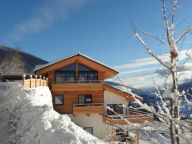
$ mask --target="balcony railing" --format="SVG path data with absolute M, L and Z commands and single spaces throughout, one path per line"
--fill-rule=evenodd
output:
M 154 120 L 153 114 L 151 114 L 139 111 L 134 111 L 130 110 L 126 116 L 120 115 L 106 115 L 105 118 L 104 118 L 107 123 L 114 125 L 128 125 L 132 123 L 136 123 L 141 124 L 145 122 L 153 122 L 153 118 Z
M 75 90 L 103 90 L 103 81 L 97 80 L 86 80 L 84 81 L 68 81 L 57 83 L 52 84 L 52 89 L 56 91 L 61 91 L 66 90 L 64 91 L 70 90 L 68 91 Z
M 100 83 L 104 81 L 102 80 L 66 80 L 68 81 L 58 82 L 55 81 L 55 84 L 68 83 Z
M 73 114 L 83 114 L 98 113 L 103 114 L 104 112 L 104 104 L 102 103 L 91 103 L 87 104 L 74 104 L 73 107 Z

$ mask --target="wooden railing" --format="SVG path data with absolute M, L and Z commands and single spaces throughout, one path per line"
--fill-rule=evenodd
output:
M 106 122 L 113 125 L 117 124 L 122 125 L 126 125 L 130 123 L 136 123 L 141 124 L 145 122 L 146 121 L 152 123 L 154 118 L 153 114 L 148 113 L 139 111 L 132 111 L 130 108 L 130 111 L 129 111 L 127 116 L 125 117 L 124 117 L 121 115 L 106 115 L 104 119 L 105 119 Z
M 132 123 L 136 123 L 141 124 L 147 121 L 148 122 L 152 123 L 154 118 L 152 115 L 144 115 L 140 116 L 131 116 L 127 118 L 116 118 L 108 116 L 107 116 L 104 118 L 107 123 L 114 125 L 128 125 Z
M 71 82 L 65 83 L 53 83 L 52 85 L 52 89 L 55 91 L 66 91 L 81 90 L 102 90 L 104 89 L 103 85 L 103 81 L 99 81 L 85 82 L 87 81 L 83 82 L 80 82 L 76 81 L 75 83 Z
M 87 112 L 87 114 L 94 113 L 104 113 L 104 104 L 102 103 L 90 103 L 88 104 L 74 104 L 73 107 L 73 114 L 82 114 L 82 113 L 86 114 Z
M 29 77 L 27 80 L 25 75 L 23 75 L 23 86 L 26 88 L 32 88 L 40 86 L 48 86 L 48 79 L 44 77 L 40 76 L 39 77 L 36 75 L 34 76 L 30 75 L 30 79 Z

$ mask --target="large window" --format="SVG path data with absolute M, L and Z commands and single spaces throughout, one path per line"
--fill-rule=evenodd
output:
M 93 127 L 84 127 L 84 130 L 91 134 L 93 134 Z
M 76 64 L 72 64 L 67 66 L 66 66 L 56 71 L 55 72 L 55 83 L 62 83 L 75 82 L 76 78 Z M 78 74 L 77 76 L 79 81 L 82 82 L 97 82 L 98 78 L 98 72 L 91 69 L 83 65 L 79 64 L 78 65 Z
M 97 71 L 95 71 L 87 67 L 80 64 L 78 64 L 78 69 L 79 73 L 78 71 L 78 77 L 80 82 L 94 81 L 98 80 L 98 75 Z
M 108 104 L 107 106 L 111 108 L 109 109 L 107 109 L 107 115 L 114 115 L 123 114 L 123 108 L 122 104 Z
M 82 94 L 80 95 L 79 96 L 79 104 L 87 104 L 92 103 L 92 95 L 90 94 Z
M 71 64 L 73 65 L 69 65 L 60 69 L 55 72 L 55 83 L 59 83 L 70 82 L 74 82 L 75 80 L 75 64 Z
M 64 103 L 64 96 L 62 95 L 55 95 L 54 98 L 54 104 L 57 105 L 63 105 Z

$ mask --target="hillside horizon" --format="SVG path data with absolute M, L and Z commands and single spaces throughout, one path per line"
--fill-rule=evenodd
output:
M 0 45 L 0 60 L 1 60 L 5 57 L 7 57 L 12 54 L 14 53 L 18 53 L 21 57 L 22 61 L 24 64 L 24 66 L 23 71 L 27 73 L 32 73 L 36 65 L 46 64 L 49 61 L 43 60 L 43 59 L 29 53 L 25 52 L 20 49 L 14 48 L 8 46 Z

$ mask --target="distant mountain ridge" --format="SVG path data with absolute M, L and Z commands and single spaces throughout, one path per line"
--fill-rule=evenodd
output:
M 0 45 L 0 62 L 3 58 L 4 57 L 5 57 L 11 54 L 16 52 L 20 54 L 21 57 L 24 64 L 24 71 L 27 73 L 32 73 L 36 65 L 39 65 L 48 63 L 47 61 L 37 57 L 33 55 L 22 51 L 18 49 L 13 48 L 6 46 Z

